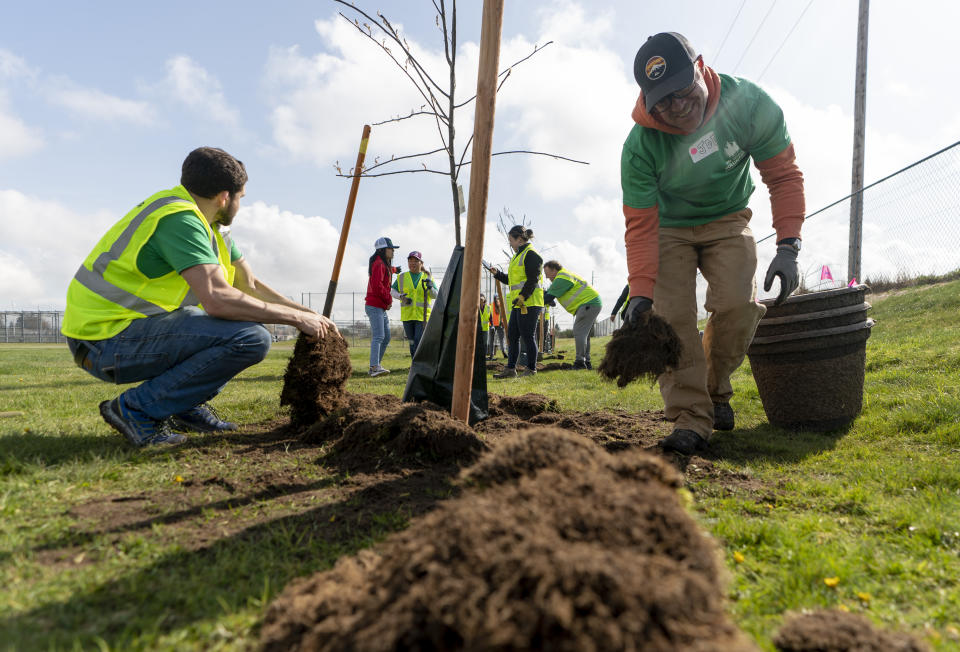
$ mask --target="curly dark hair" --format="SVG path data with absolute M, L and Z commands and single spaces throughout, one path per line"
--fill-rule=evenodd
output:
M 200 147 L 189 153 L 182 165 L 181 184 L 190 192 L 200 197 L 208 199 L 225 190 L 232 196 L 242 190 L 249 178 L 242 162 L 221 149 L 210 147 Z

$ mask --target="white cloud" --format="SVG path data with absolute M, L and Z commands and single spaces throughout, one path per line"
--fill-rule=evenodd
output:
M 178 101 L 203 116 L 214 122 L 220 122 L 230 126 L 237 126 L 240 120 L 238 112 L 230 106 L 225 97 L 220 81 L 186 55 L 173 56 L 166 61 L 166 75 L 161 85 Z
M 351 165 L 359 140 L 359 125 L 381 121 L 424 109 L 427 101 L 381 49 L 338 15 L 326 21 L 316 21 L 315 26 L 327 52 L 310 55 L 303 54 L 299 47 L 271 49 L 264 80 L 273 104 L 271 117 L 274 139 L 280 148 L 298 158 L 326 167 L 338 159 L 345 173 Z M 382 161 L 398 156 L 433 150 L 441 146 L 435 120 L 425 116 L 373 127 L 367 159 L 368 167 L 377 156 Z M 408 45 L 434 80 L 443 85 L 448 75 L 443 52 L 425 47 L 408 37 Z M 461 145 L 467 143 L 464 135 L 472 132 L 472 111 L 467 107 L 458 111 L 455 123 Z M 462 77 L 458 82 L 461 101 L 471 84 Z M 470 62 L 458 61 L 458 68 L 470 69 Z M 392 169 L 421 166 L 415 158 L 410 165 Z M 343 129 L 344 125 L 357 125 L 357 130 Z M 437 158 L 431 159 L 431 165 L 443 165 Z
M 112 216 L 106 212 L 79 214 L 61 204 L 28 196 L 16 190 L 0 190 L 0 294 L 12 307 L 62 309 L 67 287 L 77 268 L 101 235 L 120 216 Z
M 41 148 L 44 142 L 41 131 L 24 123 L 21 119 L 9 111 L 4 93 L 0 89 L 0 160 L 10 159 L 31 153 Z
M 24 59 L 7 50 L 0 48 L 0 79 L 30 78 L 36 76 L 36 71 L 29 66 Z
M 111 122 L 120 121 L 146 125 L 152 124 L 156 118 L 154 110 L 147 102 L 120 98 L 95 89 L 80 88 L 71 83 L 58 81 L 48 91 L 51 101 L 85 117 Z

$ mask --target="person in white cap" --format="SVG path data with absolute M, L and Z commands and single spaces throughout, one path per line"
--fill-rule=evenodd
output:
M 435 284 L 424 267 L 422 255 L 420 251 L 412 251 L 407 255 L 408 271 L 399 274 L 393 284 L 391 293 L 393 297 L 399 300 L 401 304 L 401 318 L 406 336 L 409 341 L 411 358 L 419 345 L 425 325 L 430 313 L 430 300 L 436 297 L 437 293 Z
M 660 443 L 662 448 L 688 455 L 705 448 L 714 430 L 734 429 L 730 376 L 741 363 L 765 308 L 756 302 L 757 247 L 748 223 L 753 213 L 747 205 L 754 188 L 749 165 L 752 158 L 769 192 L 773 226 L 777 234 L 777 249 L 765 278 L 764 290 L 769 290 L 776 276 L 780 279 L 777 303 L 783 302 L 799 283 L 798 253 L 805 211 L 804 184 L 781 108 L 758 85 L 746 79 L 720 74 L 711 69 L 683 35 L 668 31 L 651 36 L 637 51 L 633 71 L 641 92 L 632 113 L 635 123 L 622 148 L 621 177 L 630 298 L 624 319 L 633 321 L 652 308 L 670 323 L 681 340 L 683 351 L 678 367 L 660 376 L 659 382 L 667 419 L 675 422 L 674 431 Z M 705 307 L 709 315 L 701 343 L 697 323 L 697 270 L 708 283 Z
M 371 344 L 369 364 L 369 375 L 373 377 L 389 373 L 382 365 L 382 360 L 390 340 L 389 320 L 387 312 L 392 307 L 391 278 L 395 270 L 391 264 L 394 254 L 394 250 L 398 248 L 388 237 L 379 237 L 374 244 L 375 251 L 368 262 L 368 282 L 365 303 L 365 311 L 371 326 Z

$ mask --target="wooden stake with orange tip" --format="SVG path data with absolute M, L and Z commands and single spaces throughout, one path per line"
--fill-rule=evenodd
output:
M 478 320 L 482 259 L 492 145 L 504 0 L 484 0 L 483 8 L 476 101 L 474 134 L 464 255 L 456 354 L 456 362 L 451 409 L 452 416 L 468 423 Z
M 363 165 L 371 129 L 370 125 L 364 125 L 357 161 L 353 171 L 353 179 L 349 195 L 343 224 L 341 230 L 334 266 L 322 314 L 329 318 L 331 314 L 343 257 L 357 195 L 360 178 L 363 171 Z

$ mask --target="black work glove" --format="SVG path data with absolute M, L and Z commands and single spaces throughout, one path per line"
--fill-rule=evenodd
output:
M 623 316 L 625 321 L 630 322 L 638 319 L 642 314 L 651 310 L 653 301 L 649 298 L 641 296 L 630 297 L 629 302 Z
M 413 300 L 411 298 L 407 297 L 403 297 L 401 300 L 401 306 L 409 306 L 413 304 Z
M 778 244 L 777 252 L 767 271 L 764 284 L 764 291 L 769 291 L 773 285 L 774 277 L 780 276 L 780 291 L 773 305 L 780 305 L 799 286 L 800 274 L 797 258 L 799 252 L 797 248 L 790 244 Z
M 547 294 L 545 292 L 544 299 L 544 305 L 553 307 L 555 304 L 555 298 L 553 295 Z

